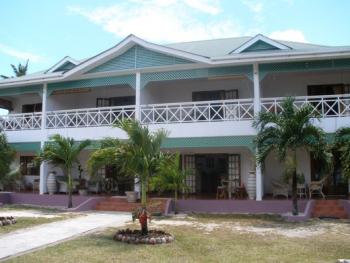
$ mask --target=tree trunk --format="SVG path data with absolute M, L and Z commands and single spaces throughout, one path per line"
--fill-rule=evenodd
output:
M 296 155 L 296 151 L 294 151 L 294 155 L 293 156 L 294 160 L 293 160 L 295 165 L 292 180 L 292 194 L 293 212 L 292 210 L 293 215 L 298 215 L 298 211 L 297 194 L 297 166 Z
M 174 211 L 176 215 L 178 213 L 177 206 L 178 195 L 178 191 L 179 190 L 175 189 L 174 198 Z
M 68 208 L 72 208 L 73 207 L 72 198 L 72 183 L 73 185 L 71 174 L 71 169 L 67 169 L 68 183 Z
M 147 187 L 146 182 L 145 180 L 141 180 L 141 203 L 142 207 L 146 208 L 147 202 Z

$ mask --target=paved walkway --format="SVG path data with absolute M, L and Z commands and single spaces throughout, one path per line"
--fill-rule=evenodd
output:
M 130 214 L 124 213 L 100 213 L 94 212 L 75 218 L 36 226 L 31 228 L 19 230 L 0 236 L 0 260 L 9 257 L 55 243 L 83 234 L 87 232 L 91 232 L 98 229 L 112 226 L 115 227 L 123 226 L 126 222 L 131 220 Z

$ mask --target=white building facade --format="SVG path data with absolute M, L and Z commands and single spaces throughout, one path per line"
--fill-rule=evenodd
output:
M 114 47 L 86 60 L 79 61 L 66 57 L 46 71 L 17 78 L 0 80 L 0 107 L 10 109 L 9 115 L 0 117 L 0 125 L 7 135 L 9 141 L 17 151 L 16 162 L 30 166 L 31 159 L 54 133 L 72 137 L 78 141 L 85 139 L 98 141 L 106 137 L 127 138 L 121 129 L 110 127 L 117 121 L 124 118 L 136 119 L 154 131 L 163 128 L 169 132 L 169 138 L 163 143 L 164 150 L 181 153 L 182 165 L 192 171 L 187 181 L 191 193 L 207 195 L 215 193 L 221 177 L 225 177 L 239 185 L 247 185 L 248 175 L 254 168 L 256 175 L 256 201 L 271 193 L 271 182 L 282 179 L 283 167 L 273 153 L 269 156 L 263 171 L 254 162 L 254 139 L 257 132 L 252 126 L 253 118 L 261 111 L 279 112 L 284 97 L 294 96 L 297 108 L 307 103 L 320 113 L 321 119 L 315 122 L 331 136 L 339 128 L 350 124 L 350 47 L 329 47 L 284 41 L 273 40 L 261 35 L 253 37 L 233 38 L 162 45 L 153 44 L 131 35 Z M 307 152 L 300 152 L 298 156 L 299 164 L 298 170 L 304 173 L 307 183 L 315 177 L 315 166 Z M 55 168 L 43 163 L 39 171 L 25 171 L 28 178 L 40 177 L 40 194 L 46 193 L 46 179 L 48 172 Z M 86 161 L 93 148 L 80 155 L 82 166 L 86 171 Z

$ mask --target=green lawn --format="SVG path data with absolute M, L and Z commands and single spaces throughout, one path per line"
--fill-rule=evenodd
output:
M 130 245 L 113 241 L 112 237 L 116 229 L 109 229 L 99 233 L 92 234 L 10 260 L 9 262 L 48 262 L 52 263 L 65 262 L 182 262 L 307 262 L 333 262 L 340 258 L 350 258 L 350 221 L 325 221 L 315 220 L 305 223 L 286 223 L 275 217 L 219 216 L 195 216 L 189 219 L 164 219 L 152 224 L 152 227 L 168 231 L 175 235 L 176 239 L 174 243 L 162 245 Z M 136 223 L 129 227 L 137 227 Z

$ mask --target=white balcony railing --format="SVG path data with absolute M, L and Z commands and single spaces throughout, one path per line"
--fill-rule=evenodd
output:
M 0 116 L 0 130 L 11 131 L 22 130 L 26 130 L 41 129 L 41 127 L 42 115 L 40 111 L 39 113 L 32 113 L 12 114 Z
M 179 103 L 157 104 L 147 105 L 141 106 L 141 122 L 144 124 L 169 123 L 203 122 L 222 121 L 228 121 L 249 120 L 254 117 L 254 112 L 253 99 L 239 99 L 237 100 L 228 100 L 214 101 Z
M 302 96 L 295 97 L 294 107 L 299 108 L 305 105 L 310 105 L 313 109 L 321 118 L 332 117 L 343 117 L 350 116 L 350 94 L 346 94 L 342 95 L 338 95 L 316 96 Z M 261 98 L 261 110 L 266 112 L 267 111 L 271 112 L 278 113 L 282 111 L 282 103 L 285 97 L 281 97 L 277 98 Z
M 230 100 L 176 103 L 141 105 L 141 122 L 144 124 L 156 124 L 179 123 L 202 122 L 231 121 L 252 120 L 254 116 L 254 108 L 253 99 L 240 99 L 236 100 Z M 131 119 L 135 118 L 135 105 L 130 106 L 66 110 L 46 112 L 46 128 L 50 129 L 65 128 L 94 127 L 103 126 L 110 126 L 122 119 Z M 319 114 L 321 118 L 332 117 L 343 117 L 350 116 L 350 94 L 343 95 L 313 96 L 295 97 L 294 105 L 297 109 L 307 104 L 312 106 L 315 112 Z M 7 131 L 28 130 L 41 129 L 42 113 L 25 113 L 23 114 L 12 114 L 0 116 L 0 129 Z M 277 113 L 282 112 L 282 104 L 284 97 L 277 98 L 261 98 L 261 110 Z
M 46 124 L 46 128 L 52 129 L 61 128 L 70 128 L 87 127 L 110 126 L 114 124 L 119 120 L 126 119 L 130 119 L 134 118 L 135 114 L 135 106 L 119 106 L 117 107 L 112 107 L 94 108 L 88 109 L 66 110 L 55 111 L 47 112 Z

